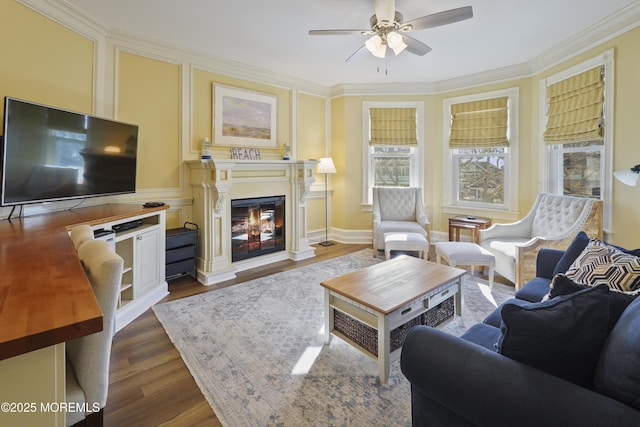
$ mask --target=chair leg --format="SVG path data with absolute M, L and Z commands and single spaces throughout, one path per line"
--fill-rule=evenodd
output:
M 489 284 L 490 290 L 493 290 L 494 274 L 494 266 L 495 265 L 491 264 L 489 266 Z

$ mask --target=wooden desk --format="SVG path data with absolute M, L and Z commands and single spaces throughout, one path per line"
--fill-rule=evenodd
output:
M 26 411 L 0 412 L 0 426 L 46 425 L 65 425 L 64 411 L 41 411 L 40 404 L 56 404 L 65 401 L 65 342 L 102 330 L 103 322 L 101 310 L 67 231 L 76 224 L 87 224 L 95 226 L 168 207 L 144 208 L 139 205 L 113 204 L 0 221 L 0 379 L 0 401 L 16 404 L 34 404 L 36 408 L 28 407 Z
M 460 229 L 471 230 L 471 241 L 474 243 L 480 243 L 480 230 L 488 228 L 491 224 L 491 219 L 478 217 L 460 216 L 449 218 L 449 241 L 460 241 Z
M 140 205 L 108 204 L 22 218 L 0 221 L 0 312 L 0 360 L 67 341 L 102 330 L 102 313 L 70 239 L 67 230 L 78 224 L 97 225 L 157 210 L 165 210 L 166 206 L 155 208 L 144 208 Z

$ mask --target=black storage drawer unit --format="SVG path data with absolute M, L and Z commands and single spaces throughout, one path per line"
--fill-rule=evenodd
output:
M 196 257 L 195 248 L 194 244 L 189 246 L 186 246 L 173 249 L 167 249 L 166 254 L 166 264 L 168 265 L 175 262 L 185 260 L 192 259 Z
M 166 231 L 166 279 L 168 280 L 176 278 L 186 274 L 191 275 L 195 280 L 197 277 L 197 243 L 198 225 L 189 222 L 185 222 L 183 227 L 179 228 L 170 229 Z

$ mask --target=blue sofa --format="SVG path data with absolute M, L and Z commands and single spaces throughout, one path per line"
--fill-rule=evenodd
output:
M 504 303 L 480 324 L 474 325 L 459 338 L 433 328 L 418 325 L 410 331 L 404 343 L 401 358 L 401 369 L 411 384 L 412 426 L 546 426 L 617 426 L 640 426 L 640 298 L 630 298 L 620 306 L 613 300 L 621 295 L 610 291 L 606 285 L 579 288 L 573 292 L 540 302 L 549 291 L 552 280 L 559 290 L 563 274 L 584 248 L 589 238 L 578 235 L 567 251 L 544 249 L 537 255 L 536 276 L 515 294 L 515 298 Z

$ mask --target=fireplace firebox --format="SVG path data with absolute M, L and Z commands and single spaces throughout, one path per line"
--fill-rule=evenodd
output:
M 233 262 L 254 257 L 285 250 L 286 246 L 285 237 L 285 195 L 277 196 L 242 199 L 235 199 L 231 201 L 231 223 L 232 257 Z

